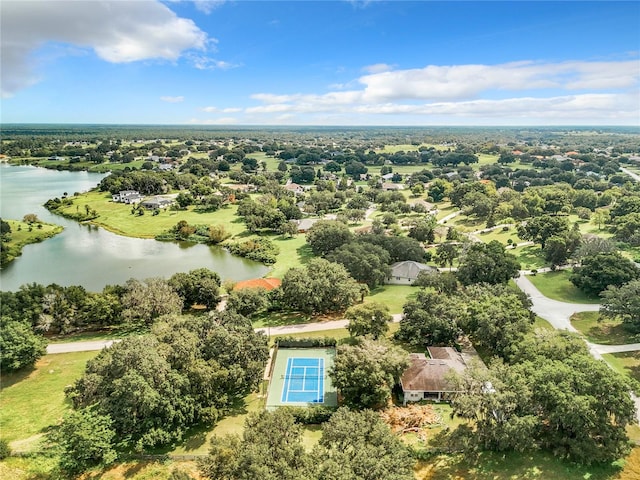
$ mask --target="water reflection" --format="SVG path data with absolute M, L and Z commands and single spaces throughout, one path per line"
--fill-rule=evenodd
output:
M 64 232 L 41 243 L 25 246 L 22 255 L 0 272 L 0 289 L 5 290 L 17 290 L 21 284 L 35 282 L 43 284 L 56 283 L 63 285 L 82 285 L 89 290 L 98 291 L 108 284 L 121 284 L 130 278 L 145 278 L 155 276 L 168 277 L 174 273 L 205 267 L 218 272 L 223 279 L 240 280 L 263 276 L 268 270 L 266 266 L 231 255 L 222 248 L 196 244 L 167 242 L 118 236 L 95 226 L 80 224 L 49 213 L 42 205 L 46 200 L 66 193 L 87 191 L 98 183 L 105 175 L 82 172 L 53 171 L 32 167 L 14 167 L 0 164 L 0 215 L 4 218 L 20 219 L 27 213 L 36 213 L 42 220 L 65 226 Z

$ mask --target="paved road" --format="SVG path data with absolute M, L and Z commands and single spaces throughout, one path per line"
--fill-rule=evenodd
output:
M 570 322 L 570 318 L 574 313 L 584 311 L 598 311 L 601 305 L 587 304 L 572 304 L 553 300 L 543 296 L 535 286 L 522 274 L 516 280 L 516 284 L 525 292 L 530 296 L 533 304 L 532 309 L 535 313 L 546 320 L 557 329 L 562 329 L 577 332 Z M 640 344 L 614 345 L 603 345 L 586 342 L 590 352 L 596 359 L 603 360 L 602 354 L 634 351 L 640 350 Z M 636 418 L 640 421 L 640 397 L 638 397 L 632 392 L 629 393 L 634 402 L 636 409 Z
M 254 330 L 273 336 L 282 336 L 294 334 L 305 333 L 330 330 L 342 328 L 346 328 L 348 324 L 349 320 L 336 320 L 331 321 L 272 327 L 257 328 Z M 51 344 L 47 346 L 47 354 L 53 354 L 88 351 L 95 351 L 110 347 L 115 342 L 121 341 L 119 340 L 104 340 L 100 341 L 74 342 L 67 343 Z M 393 314 L 393 322 L 399 322 L 403 314 Z
M 574 313 L 584 311 L 599 311 L 600 305 L 596 304 L 575 304 L 562 302 L 550 299 L 542 295 L 539 290 L 535 287 L 525 275 L 521 274 L 515 281 L 519 288 L 529 295 L 533 303 L 532 311 L 549 322 L 554 328 L 578 332 L 571 324 L 569 319 Z
M 637 174 L 631 171 L 626 168 L 622 167 L 620 167 L 620 170 L 631 177 L 636 181 L 639 181 L 640 183 L 640 175 Z
M 47 345 L 47 354 L 53 354 L 77 352 L 103 350 L 101 349 L 109 347 L 115 342 L 117 342 L 121 340 L 101 340 L 97 341 L 90 341 L 76 342 L 52 344 Z

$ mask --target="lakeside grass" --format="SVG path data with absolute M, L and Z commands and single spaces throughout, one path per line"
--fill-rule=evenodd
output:
M 597 304 L 600 302 L 599 298 L 588 295 L 573 285 L 569 280 L 571 273 L 568 269 L 558 271 L 532 275 L 527 277 L 540 292 L 545 296 L 551 299 L 567 303 L 586 304 Z
M 4 219 L 9 225 L 11 229 L 9 236 L 10 240 L 7 242 L 3 242 L 2 248 L 7 250 L 7 258 L 3 265 L 7 264 L 22 254 L 22 249 L 27 245 L 41 242 L 56 235 L 65 229 L 61 226 L 42 222 L 31 225 L 22 221 L 8 219 Z
M 93 351 L 46 355 L 37 362 L 34 369 L 2 375 L 2 387 L 0 391 L 0 429 L 3 438 L 11 442 L 17 442 L 16 449 L 28 449 L 30 439 L 44 432 L 50 426 L 58 422 L 70 407 L 65 397 L 64 389 L 82 375 L 88 360 L 94 358 L 99 352 Z
M 173 228 L 179 221 L 184 220 L 193 225 L 224 225 L 225 229 L 232 235 L 239 235 L 245 231 L 244 225 L 236 215 L 237 205 L 226 206 L 214 212 L 197 212 L 192 206 L 185 210 L 162 209 L 158 215 L 153 215 L 153 211 L 145 211 L 145 215 L 139 216 L 131 213 L 132 206 L 117 202 L 113 202 L 109 193 L 94 190 L 72 197 L 73 205 L 62 208 L 62 213 L 75 214 L 78 210 L 83 211 L 86 205 L 95 210 L 99 215 L 92 223 L 120 235 L 138 238 L 153 238 L 157 235 Z

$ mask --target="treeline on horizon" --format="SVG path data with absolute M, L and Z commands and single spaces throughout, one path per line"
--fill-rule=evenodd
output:
M 297 136 L 315 138 L 318 134 L 349 139 L 388 138 L 391 144 L 416 142 L 415 136 L 436 141 L 451 141 L 454 136 L 459 142 L 460 136 L 485 140 L 487 136 L 493 137 L 494 141 L 537 141 L 576 135 L 581 136 L 588 132 L 597 135 L 640 135 L 640 128 L 629 126 L 446 126 L 280 126 L 275 125 L 257 126 L 162 125 L 124 124 L 2 124 L 3 139 L 10 140 L 15 137 L 33 136 L 42 137 L 63 137 L 70 136 L 75 139 L 107 135 L 124 139 L 138 138 L 143 139 L 168 138 L 185 139 L 189 138 L 198 139 L 230 138 L 239 135 L 246 137 L 249 132 L 254 139 L 269 138 L 274 134 L 282 135 L 287 133 Z

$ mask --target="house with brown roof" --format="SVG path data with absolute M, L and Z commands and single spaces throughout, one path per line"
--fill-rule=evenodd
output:
M 253 279 L 237 282 L 234 286 L 234 290 L 237 290 L 249 288 L 262 288 L 268 291 L 278 288 L 281 284 L 281 280 L 276 278 L 269 277 L 267 278 L 261 278 Z
M 423 353 L 410 353 L 410 365 L 401 376 L 400 382 L 403 392 L 403 403 L 427 400 L 433 400 L 442 401 L 448 395 L 457 391 L 451 380 L 454 372 L 460 374 L 464 372 L 473 356 L 467 353 L 461 353 L 451 347 L 427 347 L 429 358 Z

